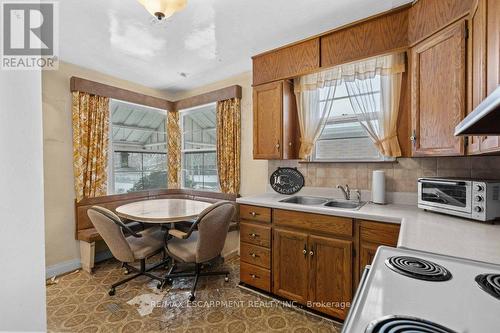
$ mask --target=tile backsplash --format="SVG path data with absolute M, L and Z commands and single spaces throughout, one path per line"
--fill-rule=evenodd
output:
M 422 177 L 434 176 L 453 177 L 466 177 L 496 179 L 500 179 L 500 156 L 482 156 L 480 157 L 449 157 L 427 158 L 400 158 L 395 162 L 369 163 L 301 163 L 297 160 L 282 161 L 276 160 L 268 162 L 268 176 L 278 167 L 297 167 L 303 174 L 308 187 L 334 187 L 338 184 L 348 184 L 352 188 L 357 188 L 361 190 L 371 190 L 372 170 L 384 170 L 386 174 L 386 191 L 391 192 L 417 192 L 417 178 Z

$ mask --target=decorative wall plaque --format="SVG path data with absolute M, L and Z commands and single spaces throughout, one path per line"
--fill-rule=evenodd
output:
M 281 194 L 286 194 L 288 195 L 296 193 L 303 187 L 305 182 L 304 177 L 301 172 L 298 171 L 297 168 L 281 167 L 274 171 L 270 178 L 270 184 L 273 189 L 277 192 Z

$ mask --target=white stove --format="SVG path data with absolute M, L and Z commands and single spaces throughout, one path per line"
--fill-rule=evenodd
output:
M 500 266 L 486 263 L 412 250 L 398 248 L 380 247 L 371 266 L 366 269 L 342 331 L 344 333 L 420 332 L 433 333 L 493 333 L 500 332 Z

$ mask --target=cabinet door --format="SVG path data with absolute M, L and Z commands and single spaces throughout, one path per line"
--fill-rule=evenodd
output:
M 454 136 L 455 126 L 465 117 L 466 87 L 465 83 L 466 71 L 466 22 L 463 20 L 412 47 L 411 56 L 412 86 L 412 126 L 413 156 L 420 156 L 435 155 L 439 156 L 464 155 L 464 147 L 463 138 Z
M 281 159 L 282 118 L 283 98 L 283 82 L 279 81 L 254 87 L 253 92 L 253 131 L 254 137 L 253 146 L 255 159 Z
M 372 263 L 377 250 L 380 245 L 379 244 L 369 243 L 364 243 L 360 244 L 360 276 L 362 275 L 364 268 Z
M 275 229 L 273 233 L 274 236 L 272 253 L 273 259 L 273 292 L 278 295 L 303 304 L 307 303 L 308 290 L 309 268 L 309 257 L 307 243 L 308 235 L 300 232 Z
M 476 0 L 470 14 L 469 31 L 470 38 L 468 42 L 470 59 L 468 59 L 469 66 L 470 83 L 468 113 L 472 112 L 477 105 L 485 98 L 486 94 L 486 0 Z M 481 152 L 481 142 L 484 137 L 473 136 L 469 138 L 469 143 L 467 150 L 467 154 L 477 154 Z
M 309 295 L 310 305 L 315 309 L 341 319 L 344 319 L 348 309 L 347 305 L 352 301 L 352 241 L 342 240 L 311 235 L 309 239 L 311 266 L 310 289 Z
M 481 13 L 486 21 L 484 30 L 486 49 L 486 60 L 485 70 L 486 88 L 485 97 L 500 85 L 500 2 L 497 0 L 481 0 L 479 2 L 477 11 Z M 485 136 L 481 138 L 481 152 L 483 153 L 500 152 L 500 136 Z

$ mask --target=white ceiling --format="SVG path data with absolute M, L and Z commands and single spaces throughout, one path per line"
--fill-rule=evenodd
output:
M 195 88 L 251 70 L 251 56 L 325 31 L 356 20 L 399 6 L 413 0 L 189 0 L 185 9 L 171 17 L 164 25 L 154 25 L 152 16 L 135 0 L 60 0 L 60 60 L 75 64 L 153 88 L 165 90 L 172 93 Z

